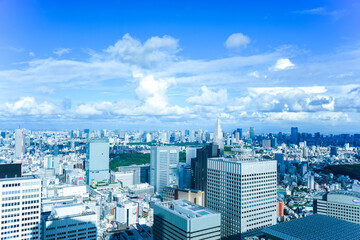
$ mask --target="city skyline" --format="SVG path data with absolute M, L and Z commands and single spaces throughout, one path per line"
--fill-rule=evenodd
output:
M 282 0 L 276 5 L 262 0 L 253 3 L 235 2 L 221 3 L 211 2 L 201 2 L 189 4 L 169 3 L 159 1 L 152 3 L 141 2 L 142 8 L 138 8 L 138 4 L 111 2 L 99 4 L 93 1 L 70 3 L 59 1 L 46 2 L 42 1 L 1 1 L 0 9 L 0 128 L 13 129 L 19 126 L 29 129 L 66 129 L 75 128 L 142 129 L 146 130 L 202 128 L 212 130 L 218 113 L 225 131 L 241 127 L 245 130 L 254 125 L 256 132 L 289 132 L 290 127 L 297 126 L 300 132 L 356 133 L 359 123 L 360 97 L 360 74 L 359 33 L 352 27 L 360 23 L 358 13 L 360 4 L 349 1 L 304 1 L 294 4 Z

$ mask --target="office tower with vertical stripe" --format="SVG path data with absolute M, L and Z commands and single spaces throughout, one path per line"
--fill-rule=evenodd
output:
M 238 239 L 251 234 L 256 234 L 264 227 L 276 224 L 276 198 L 277 168 L 276 161 L 270 160 L 263 161 L 261 160 L 239 160 L 223 158 L 209 158 L 207 169 L 207 196 L 206 194 L 207 207 L 221 213 L 222 238 Z

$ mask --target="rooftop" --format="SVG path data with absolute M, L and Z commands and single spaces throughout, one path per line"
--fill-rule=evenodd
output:
M 36 175 L 26 175 L 22 177 L 10 178 L 0 178 L 0 181 L 10 181 L 25 180 L 29 180 L 38 179 L 40 178 Z
M 159 203 L 158 205 L 169 209 L 182 216 L 186 218 L 198 218 L 203 217 L 210 214 L 220 214 L 216 212 L 207 208 L 205 208 L 194 203 L 184 200 L 174 200 L 172 201 Z
M 335 190 L 337 191 L 331 191 L 327 194 L 332 195 L 343 195 L 355 197 L 360 198 L 360 194 L 359 192 L 351 191 Z
M 319 214 L 315 214 L 310 216 L 296 219 L 269 227 L 263 229 L 263 231 L 267 236 L 271 238 L 293 240 L 310 240 L 314 239 L 321 240 L 344 239 L 350 240 L 353 239 L 359 239 L 360 233 L 360 225 L 346 221 Z

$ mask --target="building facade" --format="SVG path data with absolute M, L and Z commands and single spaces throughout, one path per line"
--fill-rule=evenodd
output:
M 277 206 L 276 207 L 277 187 L 277 168 L 276 161 L 270 161 L 249 160 L 239 161 L 231 159 L 219 158 L 208 158 L 207 197 L 206 195 L 207 207 L 221 213 L 221 227 L 222 225 L 221 235 L 223 238 L 236 239 L 251 234 L 255 234 L 263 228 L 269 226 L 276 224 Z
M 196 157 L 191 159 L 191 177 L 190 188 L 193 189 L 204 191 L 206 192 L 207 184 L 207 170 L 208 158 L 214 157 L 218 157 L 220 153 L 218 146 L 219 145 L 213 144 L 211 144 L 197 149 L 196 153 Z
M 179 156 L 179 152 L 177 147 L 163 146 L 161 147 L 151 147 L 150 174 L 150 185 L 154 186 L 155 192 L 161 193 L 163 188 L 167 186 L 179 186 L 179 174 L 178 170 Z
M 89 139 L 86 146 L 86 161 L 85 165 L 86 171 L 86 180 L 88 185 L 95 181 L 98 182 L 109 182 L 109 143 L 108 139 Z
M 173 239 L 171 240 L 204 239 L 211 240 L 220 239 L 220 214 L 209 209 L 197 205 L 188 201 L 182 200 L 174 200 L 176 201 L 164 202 L 155 204 L 154 209 L 154 219 L 153 232 L 154 240 Z
M 182 200 L 186 200 L 194 203 L 201 206 L 205 207 L 205 193 L 204 191 L 189 189 L 174 188 L 170 187 L 165 187 L 163 190 L 163 201 Z
M 325 215 L 336 218 L 360 224 L 360 193 L 356 192 L 344 191 L 332 191 L 325 194 L 319 195 L 314 197 L 314 213 Z
M 0 207 L 1 229 L 1 239 L 22 239 L 26 240 L 31 239 L 40 239 L 41 191 L 41 179 L 34 176 L 23 176 L 25 177 L 0 179 L 0 189 L 1 203 Z
M 62 239 L 73 240 L 96 240 L 97 238 L 97 217 L 96 213 L 92 211 L 86 210 L 84 204 L 69 204 L 65 205 L 54 206 L 51 212 L 46 212 L 42 214 L 41 228 L 42 230 L 42 240 L 58 240 Z
M 24 151 L 24 130 L 22 129 L 16 129 L 15 132 L 15 157 L 19 159 L 23 157 Z

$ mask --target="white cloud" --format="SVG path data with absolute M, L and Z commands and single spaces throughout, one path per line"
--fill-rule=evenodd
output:
M 295 65 L 289 60 L 291 59 L 283 58 L 282 59 L 278 59 L 276 63 L 273 67 L 270 68 L 270 70 L 277 71 L 290 69 L 294 68 Z
M 54 90 L 46 86 L 41 86 L 37 88 L 36 91 L 36 92 L 46 94 L 51 94 L 55 91 Z
M 260 76 L 258 71 L 254 71 L 252 72 L 251 72 L 247 75 L 251 77 L 259 78 Z
M 220 89 L 218 92 L 212 91 L 205 86 L 202 86 L 201 88 L 202 94 L 199 96 L 195 96 L 189 97 L 186 101 L 189 103 L 197 105 L 211 105 L 215 106 L 218 105 L 222 105 L 226 103 L 227 101 L 227 90 L 225 89 Z
M 35 53 L 33 52 L 29 52 L 29 56 L 34 57 L 35 55 Z
M 75 111 L 76 111 L 76 114 L 84 115 L 88 116 L 89 115 L 98 115 L 102 114 L 102 111 L 101 111 L 95 108 L 97 107 L 89 104 L 82 104 L 77 107 Z
M 69 48 L 59 48 L 55 50 L 54 49 L 53 53 L 59 56 L 61 56 L 65 54 L 67 54 L 71 52 L 71 49 Z
M 343 15 L 345 11 L 343 10 L 336 10 L 330 11 L 323 7 L 318 7 L 320 8 L 316 8 L 299 11 L 296 13 L 305 14 L 315 15 L 330 16 L 334 18 L 334 19 L 338 19 L 339 18 Z
M 54 105 L 45 101 L 41 103 L 37 103 L 33 97 L 24 97 L 19 100 L 13 103 L 6 102 L 5 104 L 1 105 L 0 106 L 0 114 L 3 115 L 18 115 L 16 116 L 23 115 L 46 115 L 59 113 L 57 107 Z
M 14 69 L 0 70 L 0 116 L 17 117 L 19 121 L 23 121 L 25 115 L 30 115 L 34 120 L 36 114 L 41 121 L 43 116 L 67 123 L 66 119 L 80 119 L 90 121 L 94 119 L 102 119 L 98 122 L 122 119 L 132 123 L 136 122 L 149 124 L 167 122 L 177 124 L 184 123 L 193 124 L 205 119 L 213 119 L 217 113 L 223 113 L 227 123 L 273 121 L 303 121 L 307 117 L 313 121 L 317 119 L 331 123 L 342 120 L 360 119 L 359 77 L 357 69 L 360 64 L 360 52 L 356 50 L 312 58 L 308 61 L 296 63 L 297 67 L 287 58 L 289 49 L 280 48 L 270 52 L 247 56 L 236 56 L 207 60 L 186 58 L 180 55 L 178 40 L 168 36 L 151 38 L 143 41 L 137 40 L 127 35 L 103 51 L 95 51 L 89 55 L 88 59 L 76 60 L 48 58 L 44 59 L 33 59 L 26 65 L 15 65 Z M 70 88 L 82 93 L 72 99 L 57 99 Z M 94 101 L 96 94 L 109 93 L 106 97 L 109 101 Z M 198 89 L 202 90 L 190 97 L 185 94 Z M 338 78 L 342 80 L 346 86 L 338 86 Z M 21 97 L 28 96 L 30 90 L 35 97 Z M 57 93 L 49 96 L 43 95 L 53 93 L 55 88 Z M 339 118 L 341 112 L 347 117 Z M 291 68 L 295 70 L 277 72 Z M 21 99 L 14 102 L 7 99 Z M 315 82 L 320 86 L 312 86 Z
M 147 68 L 152 67 L 156 67 L 157 65 L 165 62 L 169 62 L 175 59 L 175 54 L 180 50 L 178 44 L 178 40 L 173 38 L 169 36 L 158 37 L 158 36 L 150 38 L 142 44 L 140 41 L 133 38 L 129 34 L 125 34 L 122 39 L 116 42 L 115 45 L 109 47 L 104 51 L 111 55 L 115 59 L 119 60 L 123 62 L 132 64 Z
M 225 47 L 231 50 L 236 50 L 240 48 L 241 47 L 246 47 L 250 42 L 250 38 L 247 36 L 241 33 L 235 33 L 231 35 L 230 35 L 227 39 L 225 43 Z

